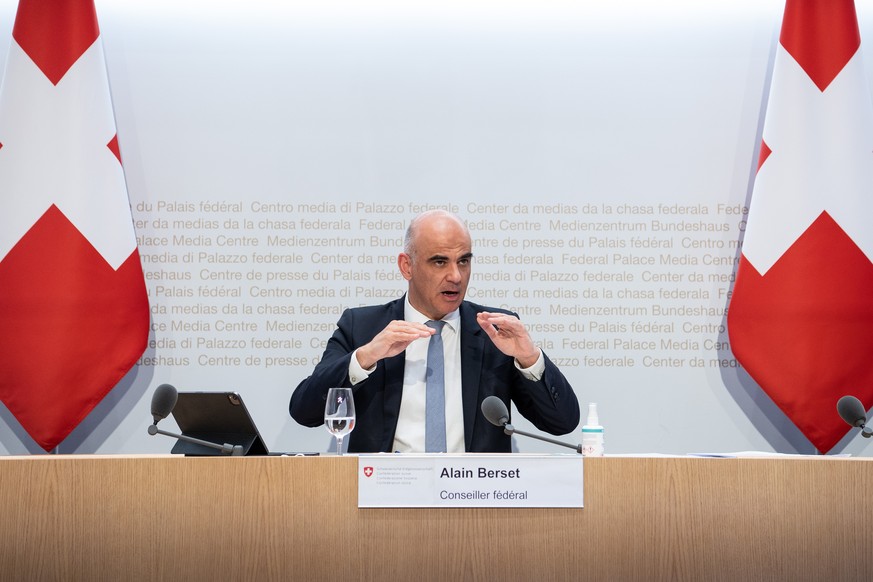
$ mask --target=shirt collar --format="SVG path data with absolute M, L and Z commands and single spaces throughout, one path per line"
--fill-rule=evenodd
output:
M 415 322 L 424 324 L 431 319 L 417 310 L 409 303 L 408 294 L 404 298 L 404 317 L 405 321 Z M 459 309 L 456 309 L 442 318 L 450 328 L 456 333 L 458 332 L 460 325 L 460 316 Z

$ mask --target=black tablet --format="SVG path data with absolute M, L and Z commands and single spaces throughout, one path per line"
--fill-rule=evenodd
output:
M 226 444 L 242 446 L 244 455 L 267 455 L 268 451 L 240 395 L 235 392 L 179 392 L 177 401 L 172 413 L 183 435 L 221 445 Z M 222 455 L 221 451 L 203 445 L 178 440 L 170 452 L 192 456 L 211 456 Z

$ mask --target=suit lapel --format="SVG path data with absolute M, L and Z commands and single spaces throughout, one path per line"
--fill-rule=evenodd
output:
M 466 450 L 471 450 L 473 431 L 478 416 L 479 388 L 483 362 L 482 358 L 484 353 L 483 346 L 486 337 L 476 319 L 476 311 L 465 301 L 460 307 L 461 331 L 460 346 L 461 352 L 462 398 L 464 418 L 464 429 Z
M 392 446 L 400 409 L 402 395 L 405 364 L 405 351 L 384 361 L 385 386 L 383 406 L 384 430 L 382 441 L 382 450 L 390 452 Z M 388 313 L 388 317 L 381 324 L 380 331 L 391 321 L 404 319 L 405 296 L 395 301 Z

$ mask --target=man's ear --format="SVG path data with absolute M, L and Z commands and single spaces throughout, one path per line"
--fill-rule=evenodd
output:
M 412 259 L 409 254 L 404 253 L 400 253 L 397 260 L 397 264 L 402 276 L 408 281 L 412 279 Z

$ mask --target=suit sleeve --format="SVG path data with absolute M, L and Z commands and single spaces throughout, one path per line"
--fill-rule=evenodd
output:
M 545 368 L 542 378 L 538 381 L 529 380 L 516 370 L 517 378 L 512 397 L 518 411 L 540 430 L 556 435 L 571 433 L 578 426 L 580 419 L 580 408 L 575 392 L 559 368 L 543 353 Z
M 348 373 L 351 354 L 358 346 L 353 343 L 351 330 L 353 317 L 350 311 L 346 310 L 337 322 L 337 328 L 328 342 L 321 359 L 310 376 L 302 381 L 295 389 L 290 399 L 289 410 L 291 417 L 301 425 L 315 427 L 322 425 L 324 421 L 324 409 L 328 389 L 334 387 L 351 387 Z

